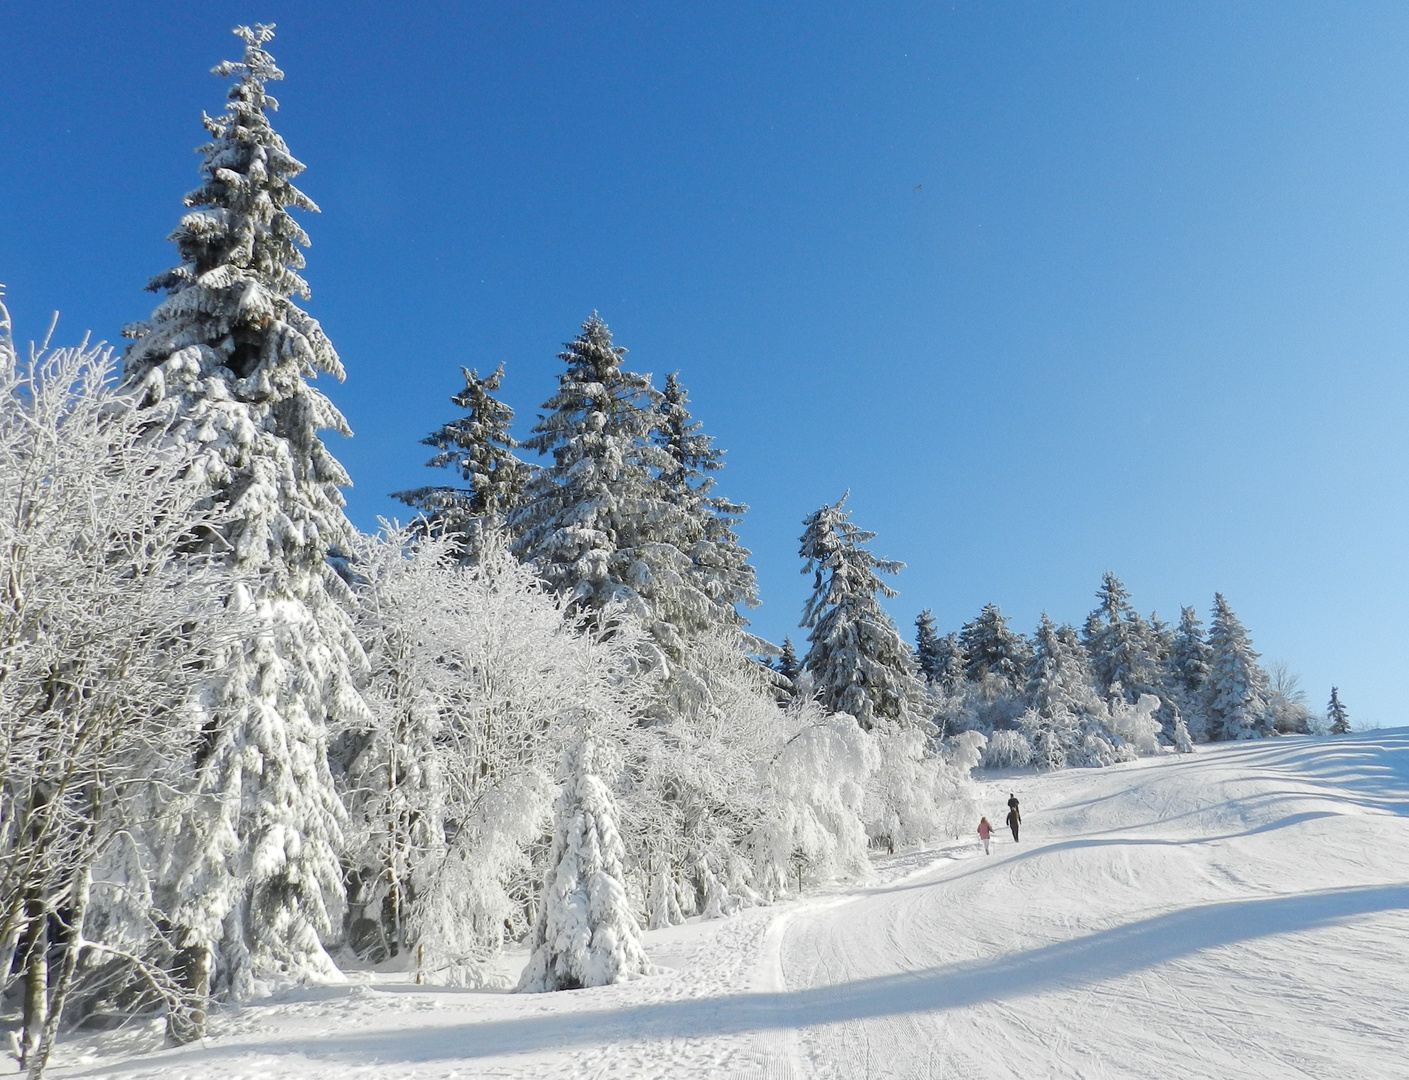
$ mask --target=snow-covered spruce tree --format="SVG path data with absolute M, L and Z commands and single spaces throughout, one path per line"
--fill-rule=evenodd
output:
M 865 547 L 876 535 L 853 524 L 845 507 L 849 492 L 837 504 L 825 505 L 806 519 L 800 550 L 804 573 L 814 575 L 814 591 L 805 606 L 801 626 L 809 629 L 809 650 L 803 664 L 814 680 L 820 701 L 827 710 L 851 714 L 868 731 L 879 721 L 890 720 L 906 724 L 916 721 L 923 711 L 923 684 L 916 674 L 912 653 L 878 599 L 898 595 L 881 581 L 879 573 L 894 574 L 905 564 L 878 558 Z
M 1333 686 L 1326 716 L 1329 734 L 1336 735 L 1348 734 L 1351 729 L 1347 710 L 1339 698 L 1337 687 Z
M 1166 681 L 1193 738 L 1207 738 L 1207 719 L 1206 715 L 1207 683 L 1210 670 L 1210 650 L 1204 636 L 1202 623 L 1193 606 L 1183 606 L 1180 621 L 1174 633 Z
M 434 485 L 395 493 L 394 497 L 424 513 L 432 533 L 451 533 L 469 538 L 487 518 L 504 518 L 519 504 L 530 473 L 529 467 L 515 456 L 514 449 L 519 445 L 510 433 L 514 410 L 493 396 L 502 384 L 504 369 L 502 362 L 492 374 L 481 379 L 476 369 L 461 368 L 466 386 L 449 400 L 465 412 L 464 416 L 445 424 L 421 441 L 438 452 L 426 463 L 429 468 L 454 468 L 467 486 Z
M 346 778 L 352 944 L 370 958 L 414 946 L 423 977 L 442 984 L 481 985 L 493 976 L 486 962 L 508 937 L 519 937 L 532 927 L 532 905 L 545 870 L 539 841 L 550 824 L 552 782 L 559 760 L 583 713 L 590 713 L 603 731 L 619 739 L 640 707 L 641 681 L 628 677 L 639 633 L 633 623 L 619 623 L 611 635 L 601 635 L 597 624 L 566 618 L 559 599 L 543 590 L 531 569 L 510 556 L 500 530 L 487 528 L 472 564 L 457 559 L 453 539 L 387 528 L 356 546 L 358 625 L 373 668 L 365 691 L 371 723 L 348 736 L 356 747 Z
M 952 692 L 965 678 L 967 660 L 958 631 L 947 634 L 938 640 L 935 650 L 936 685 L 947 692 Z
M 705 592 L 691 559 L 674 541 L 690 532 L 685 512 L 671 499 L 660 477 L 676 467 L 674 459 L 651 439 L 660 396 L 648 379 L 621 366 L 625 350 L 614 345 L 607 325 L 595 312 L 559 356 L 567 365 L 526 446 L 553 457 L 531 480 L 522 503 L 509 517 L 515 554 L 533 564 L 548 587 L 563 594 L 574 611 L 591 612 L 615 603 L 646 625 L 659 667 L 682 661 L 687 637 L 716 623 L 724 606 Z
M 788 683 L 789 687 L 794 688 L 801 670 L 801 665 L 790 636 L 785 636 L 784 641 L 777 659 L 775 669 Z M 792 696 L 792 688 L 787 695 Z
M 608 782 L 617 765 L 607 747 L 586 731 L 566 756 L 566 776 L 554 808 L 553 843 L 539 914 L 531 938 L 531 954 L 518 988 L 524 992 L 543 992 L 605 985 L 651 973 L 651 966 L 640 943 L 640 931 L 623 883 L 625 850 L 617 827 L 618 811 Z
M 1028 645 L 1024 638 L 1010 629 L 998 605 L 988 603 L 976 618 L 962 627 L 959 639 L 964 655 L 966 678 L 972 681 L 994 680 L 1006 691 L 1018 693 L 1024 684 L 1026 667 L 1030 656 Z
M 660 398 L 658 419 L 652 433 L 656 444 L 670 459 L 660 476 L 668 499 L 681 513 L 681 523 L 687 531 L 674 541 L 690 558 L 692 579 L 716 607 L 714 620 L 718 625 L 745 624 L 736 605 L 755 607 L 758 603 L 755 571 L 748 561 L 750 552 L 742 547 L 734 530 L 748 508 L 711 494 L 715 482 L 709 474 L 722 468 L 724 454 L 690 414 L 688 394 L 675 373 L 669 374 Z
M 1266 699 L 1267 677 L 1258 662 L 1258 657 L 1244 628 L 1221 594 L 1217 592 L 1214 599 L 1214 612 L 1209 634 L 1210 672 L 1208 679 L 1208 696 L 1209 738 L 1221 740 L 1249 739 L 1272 734 L 1271 718 Z
M 1086 644 L 1100 689 L 1107 695 L 1118 682 L 1125 700 L 1134 703 L 1143 692 L 1161 696 L 1165 691 L 1161 684 L 1160 667 L 1150 626 L 1130 604 L 1128 591 L 1112 572 L 1105 572 L 1097 595 L 1099 603 L 1086 625 Z
M 932 685 L 940 683 L 944 675 L 939 638 L 932 613 L 929 609 L 924 609 L 916 619 L 916 631 L 915 662 L 917 670 L 926 683 Z
M 344 815 L 326 760 L 329 728 L 365 713 L 353 679 L 364 662 L 346 610 L 346 588 L 327 563 L 330 550 L 345 545 L 351 533 L 339 489 L 349 478 L 318 436 L 320 428 L 350 434 L 341 414 L 307 380 L 321 372 L 343 378 L 342 363 L 318 323 L 293 301 L 308 296 L 300 250 L 309 240 L 288 211 L 318 209 L 292 182 L 303 168 L 269 124 L 277 104 L 266 85 L 283 77 L 264 47 L 274 35 L 271 26 L 236 29 L 245 46 L 243 59 L 213 69 L 222 78 L 234 77 L 225 113 L 204 119 L 212 140 L 202 149 L 204 183 L 184 199 L 189 211 L 172 235 L 181 264 L 152 280 L 151 289 L 167 293 L 147 322 L 130 326 L 124 378 L 194 457 L 191 473 L 228 512 L 229 523 L 209 544 L 255 584 L 232 588 L 229 603 L 249 616 L 256 628 L 215 664 L 224 682 L 206 701 L 205 735 L 191 749 L 187 813 L 166 848 L 161 896 L 185 955 L 186 978 L 203 984 L 213 959 L 215 986 L 237 997 L 248 996 L 262 978 L 337 977 L 320 938 L 332 931 L 343 900 L 339 853 Z
M 1061 768 L 1068 764 L 1083 764 L 1083 740 L 1097 733 L 1104 710 L 1096 693 L 1083 650 L 1071 648 L 1069 640 L 1065 641 L 1044 611 L 1034 638 L 1034 649 L 1025 690 L 1026 712 L 1020 725 L 1032 744 L 1038 763 L 1047 768 Z

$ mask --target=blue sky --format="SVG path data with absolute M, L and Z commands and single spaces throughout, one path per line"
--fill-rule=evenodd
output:
M 802 516 L 850 488 L 855 522 L 878 532 L 876 551 L 907 562 L 890 609 L 907 632 L 921 607 L 951 630 L 992 600 L 1027 631 L 1042 611 L 1079 624 L 1106 568 L 1165 619 L 1223 590 L 1266 657 L 1288 660 L 1320 709 L 1336 682 L 1356 721 L 1398 724 L 1408 641 L 1409 411 L 1409 9 L 1400 4 L 452 4 L 299 3 L 8 4 L 0 79 L 0 272 L 21 332 L 37 337 L 53 307 L 63 311 L 61 337 L 109 337 L 153 306 L 141 284 L 173 260 L 165 240 L 196 177 L 200 112 L 221 109 L 224 90 L 207 69 L 237 52 L 235 22 L 277 22 L 272 50 L 287 73 L 276 125 L 308 168 L 301 184 L 325 212 L 308 220 L 311 305 L 343 355 L 349 381 L 327 388 L 357 433 L 333 448 L 354 476 L 349 513 L 362 528 L 400 509 L 385 492 L 433 481 L 419 438 L 452 416 L 459 366 L 508 367 L 504 394 L 528 427 L 554 383 L 557 350 L 597 308 L 639 371 L 680 372 L 699 417 L 730 455 L 720 489 L 753 507 L 741 531 L 758 565 L 764 602 L 754 625 L 773 640 L 792 633 L 807 589 L 796 554 Z

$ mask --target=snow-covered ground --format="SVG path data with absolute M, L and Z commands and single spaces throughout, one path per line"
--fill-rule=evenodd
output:
M 1409 1074 L 1409 729 L 1326 739 L 1292 738 L 1203 748 L 1193 756 L 987 782 L 984 811 L 1001 823 L 1009 789 L 1022 799 L 1025 823 L 1020 845 L 1003 832 L 989 857 L 971 840 L 883 859 L 875 881 L 720 920 L 649 933 L 646 944 L 661 973 L 634 983 L 586 991 L 533 995 L 428 989 L 382 975 L 217 1013 L 204 1044 L 162 1051 L 158 1024 L 72 1039 L 60 1048 L 53 1075 L 278 1080 L 372 1077 L 783 1077 L 1390 1078 Z

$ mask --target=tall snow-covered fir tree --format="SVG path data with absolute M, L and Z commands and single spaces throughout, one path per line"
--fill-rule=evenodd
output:
M 911 651 L 878 599 L 897 595 L 878 576 L 897 573 L 905 564 L 878 558 L 865 547 L 876 535 L 854 525 L 845 506 L 849 493 L 835 504 L 825 505 L 806 519 L 800 554 L 805 563 L 802 572 L 814 575 L 813 593 L 805 605 L 801 626 L 808 628 L 810 647 L 803 665 L 815 683 L 821 703 L 829 710 L 851 714 L 867 731 L 884 719 L 908 724 L 919 715 L 924 687 L 915 670 Z
M 1079 715 L 1094 714 L 1100 705 L 1087 655 L 1071 627 L 1057 627 L 1044 611 L 1033 639 L 1033 654 L 1029 665 L 1025 693 L 1028 706 L 1043 714 L 1050 714 L 1061 707 Z
M 1208 692 L 1209 738 L 1228 740 L 1253 738 L 1272 734 L 1271 718 L 1266 699 L 1267 679 L 1246 631 L 1220 592 L 1214 599 L 1214 612 L 1209 634 L 1210 660 Z
M 203 986 L 214 964 L 215 985 L 238 997 L 250 994 L 258 979 L 336 975 L 320 939 L 331 930 L 343 900 L 339 851 L 344 814 L 327 761 L 328 726 L 364 713 L 352 676 L 364 662 L 344 606 L 345 587 L 328 565 L 328 553 L 351 535 L 339 489 L 350 480 L 317 434 L 321 428 L 351 434 L 341 414 L 307 381 L 321 372 L 343 379 L 340 359 L 318 323 L 294 302 L 310 294 L 300 272 L 308 238 L 288 211 L 318 209 L 292 182 L 303 169 L 269 123 L 277 104 L 266 85 L 283 77 L 265 47 L 274 34 L 271 25 L 235 30 L 245 46 L 243 60 L 217 65 L 215 75 L 234 78 L 225 113 L 204 119 L 212 140 L 202 148 L 204 182 L 184 199 L 188 210 L 171 236 L 182 261 L 148 286 L 166 294 L 147 321 L 130 327 L 124 377 L 195 456 L 194 473 L 231 512 L 226 535 L 211 540 L 256 586 L 235 588 L 229 602 L 250 615 L 258 628 L 218 666 L 225 676 L 219 692 L 206 699 L 205 738 L 191 750 L 192 787 L 184 796 L 186 813 L 165 846 L 163 904 L 191 982 Z
M 1155 653 L 1151 628 L 1130 603 L 1128 591 L 1112 572 L 1105 572 L 1097 595 L 1099 604 L 1086 624 L 1086 645 L 1091 655 L 1094 672 L 1102 690 L 1108 694 L 1119 683 L 1126 700 L 1133 703 L 1145 692 L 1162 698 L 1166 693 L 1161 683 L 1159 661 Z
M 1033 640 L 1033 649 L 1025 690 L 1025 701 L 1030 713 L 1026 720 L 1040 763 L 1050 768 L 1060 767 L 1079 755 L 1084 737 L 1102 723 L 1105 709 L 1096 690 L 1087 655 L 1073 629 L 1067 626 L 1057 627 L 1044 612 Z
M 775 669 L 788 683 L 790 687 L 795 687 L 798 677 L 801 672 L 801 665 L 790 636 L 785 636 L 776 664 Z M 791 698 L 791 692 L 787 696 Z
M 1204 636 L 1203 625 L 1193 606 L 1183 606 L 1180 621 L 1173 633 L 1169 659 L 1166 664 L 1166 684 L 1190 732 L 1197 738 L 1207 738 L 1207 684 L 1210 668 L 1210 650 Z
M 482 379 L 476 369 L 461 368 L 466 386 L 449 400 L 466 414 L 445 424 L 421 441 L 438 452 L 426 463 L 428 468 L 454 468 L 467 486 L 433 485 L 395 493 L 395 497 L 425 514 L 433 531 L 467 535 L 485 518 L 504 518 L 520 503 L 531 469 L 513 454 L 518 444 L 510 432 L 514 414 L 513 409 L 493 396 L 502 384 L 504 369 L 502 362 L 494 372 Z
M 1024 684 L 1030 653 L 1028 645 L 1023 637 L 1010 629 L 1006 619 L 997 605 L 987 604 L 976 618 L 962 627 L 959 640 L 964 652 L 965 677 L 973 681 L 982 681 L 986 678 L 994 679 L 1011 692 L 1018 692 Z
M 1183 606 L 1180 622 L 1174 633 L 1170 662 L 1171 675 L 1176 686 L 1191 696 L 1203 694 L 1210 670 L 1210 651 L 1203 632 L 1203 625 L 1193 606 Z
M 1326 716 L 1329 734 L 1336 735 L 1348 734 L 1351 729 L 1347 710 L 1339 698 L 1338 688 L 1333 686 Z
M 723 468 L 724 451 L 714 446 L 712 438 L 703 433 L 702 424 L 691 417 L 687 392 L 674 372 L 667 377 L 658 408 L 658 418 L 652 433 L 655 443 L 670 459 L 660 475 L 667 497 L 681 512 L 681 523 L 687 531 L 675 540 L 676 545 L 691 558 L 693 580 L 717 607 L 716 618 L 720 624 L 744 621 L 737 611 L 739 603 L 752 608 L 758 604 L 755 571 L 748 561 L 750 552 L 740 545 L 735 529 L 748 507 L 711 494 L 715 482 L 709 474 Z
M 708 628 L 720 615 L 722 604 L 707 594 L 690 557 L 674 541 L 690 532 L 685 511 L 671 497 L 660 477 L 679 466 L 652 438 L 660 396 L 647 378 L 622 367 L 625 350 L 614 345 L 608 326 L 595 312 L 559 356 L 566 364 L 557 392 L 546 404 L 527 446 L 553 459 L 535 474 L 519 507 L 509 517 L 516 555 L 534 565 L 547 586 L 565 595 L 572 610 L 593 611 L 619 602 L 646 626 L 662 658 L 672 664 L 683 661 L 688 636 Z
M 935 648 L 936 685 L 946 692 L 952 692 L 966 677 L 967 660 L 959 634 L 956 630 L 938 639 Z
M 940 682 L 943 673 L 941 663 L 940 642 L 932 612 L 926 608 L 916 619 L 915 665 L 927 684 L 934 685 Z

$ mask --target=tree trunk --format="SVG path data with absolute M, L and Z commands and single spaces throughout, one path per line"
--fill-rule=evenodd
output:
M 182 1045 L 205 1037 L 212 968 L 211 950 L 205 945 L 198 944 L 182 948 L 177 954 L 174 975 L 183 992 L 183 1000 L 169 1005 L 166 1026 L 166 1039 L 173 1045 Z
M 65 938 L 62 965 L 49 997 L 41 1039 L 37 1054 L 29 1065 L 29 1080 L 40 1080 L 55 1044 L 67 997 L 73 983 L 84 942 L 82 932 L 91 890 L 92 870 L 86 866 L 79 873 L 74 883 L 70 919 Z
M 25 986 L 20 1047 L 20 1068 L 27 1068 L 40 1046 L 47 1017 L 48 995 L 48 910 L 42 899 L 33 893 L 27 904 L 27 918 L 25 952 Z

